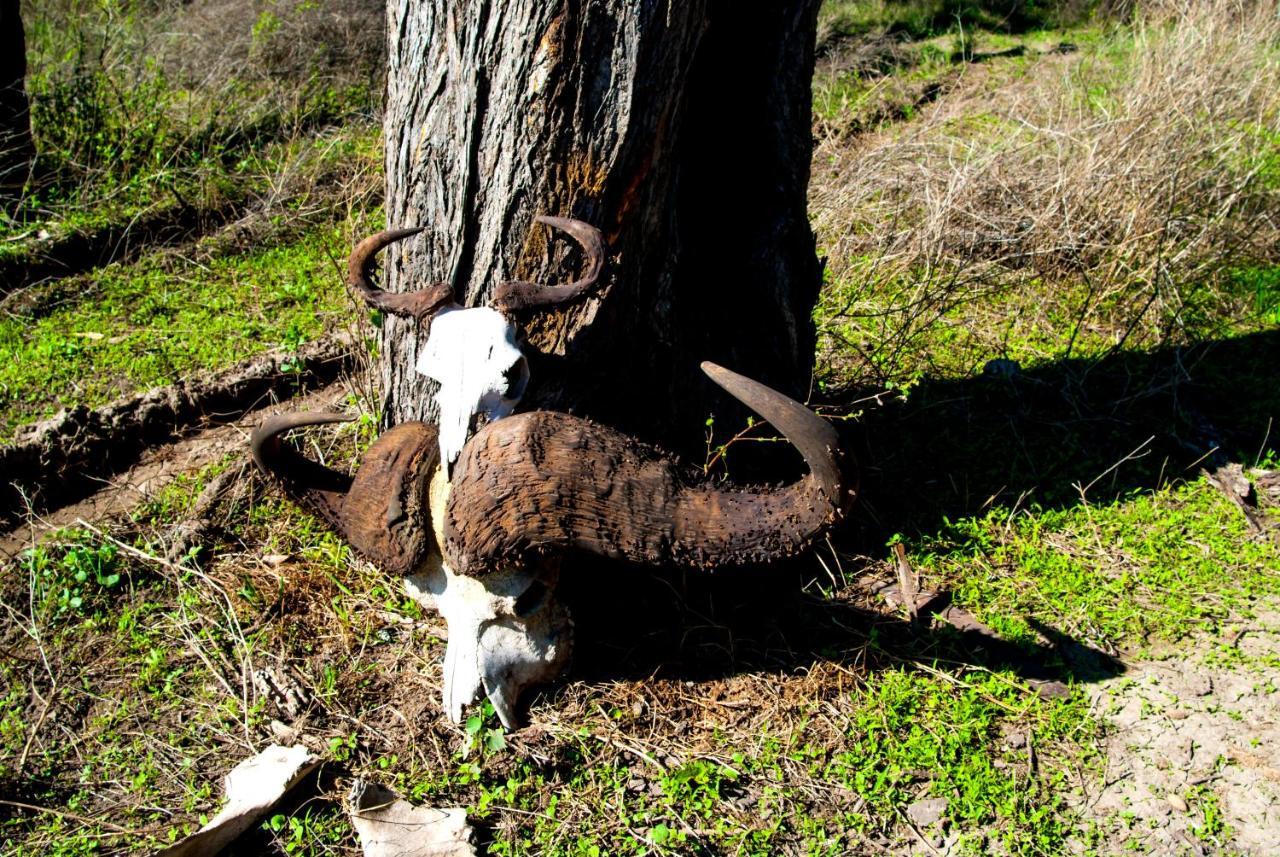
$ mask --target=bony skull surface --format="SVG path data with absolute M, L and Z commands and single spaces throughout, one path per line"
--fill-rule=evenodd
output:
M 355 548 L 380 565 L 408 576 L 416 596 L 441 612 L 450 628 L 442 693 L 446 714 L 457 721 L 465 705 L 487 694 L 507 727 L 515 725 L 518 699 L 530 685 L 554 680 L 568 661 L 573 627 L 557 596 L 558 559 L 569 552 L 639 564 L 702 569 L 764 563 L 796 554 L 839 518 L 850 501 L 835 430 L 804 406 L 761 384 L 712 364 L 703 364 L 711 379 L 778 429 L 802 454 L 809 473 L 786 486 L 739 488 L 690 480 L 684 468 L 631 437 L 569 414 L 538 410 L 491 422 L 467 441 L 449 478 L 438 463 L 436 429 L 424 423 L 405 423 L 388 430 L 371 446 L 353 479 L 304 459 L 280 441 L 288 429 L 345 419 L 341 416 L 300 414 L 271 418 L 254 432 L 251 443 L 257 462 L 301 502 L 323 515 Z
M 416 370 L 440 384 L 435 398 L 439 408 L 439 439 L 442 463 L 447 471 L 456 459 L 477 421 L 484 423 L 512 414 L 529 382 L 529 367 L 517 341 L 517 327 L 508 317 L 489 307 L 472 308 L 446 308 L 437 313 L 432 321 L 427 342 L 418 355 Z
M 572 622 L 569 612 L 558 600 L 559 557 L 550 557 L 510 567 L 480 578 L 456 574 L 437 551 L 429 554 L 418 572 L 405 579 L 407 593 L 425 608 L 437 610 L 447 623 L 448 633 L 442 680 L 442 703 L 452 722 L 461 722 L 464 707 L 487 696 L 504 727 L 512 730 L 517 725 L 517 704 L 527 688 L 555 680 L 566 669 L 572 650 Z M 450 486 L 441 468 L 431 477 L 430 501 L 433 534 L 439 546 L 443 542 L 442 527 Z
M 531 685 L 555 679 L 568 662 L 572 640 L 571 616 L 557 598 L 560 557 L 569 551 L 639 564 L 708 568 L 766 562 L 794 554 L 840 517 L 853 494 L 845 489 L 837 438 L 831 426 L 798 403 L 756 382 L 709 363 L 702 366 L 712 380 L 783 433 L 800 451 L 810 470 L 804 478 L 782 487 L 734 489 L 691 481 L 679 465 L 624 434 L 567 414 L 543 411 L 508 416 L 523 394 L 529 378 L 511 315 L 522 310 L 566 303 L 588 293 L 600 276 L 604 255 L 600 231 L 577 220 L 541 217 L 537 220 L 570 234 L 584 250 L 584 273 L 576 282 L 549 286 L 520 282 L 500 283 L 488 308 L 457 307 L 450 284 L 436 283 L 412 292 L 388 293 L 371 280 L 376 252 L 421 230 L 388 230 L 361 241 L 349 259 L 349 284 L 370 306 L 432 325 L 416 369 L 440 382 L 441 425 L 407 421 L 385 432 L 370 448 L 353 478 L 298 456 L 280 438 L 292 428 L 348 419 L 339 415 L 298 414 L 269 418 L 252 434 L 251 447 L 259 466 L 280 480 L 288 493 L 322 516 L 365 556 L 405 578 L 413 597 L 441 612 L 449 628 L 442 695 L 447 716 L 458 722 L 465 706 L 487 694 L 505 727 L 515 726 L 518 698 Z M 490 420 L 467 437 L 477 414 Z
M 451 721 L 460 723 L 464 707 L 487 696 L 504 727 L 511 729 L 518 725 L 517 706 L 527 688 L 554 681 L 568 665 L 572 647 L 572 622 L 568 611 L 557 598 L 558 566 L 554 563 L 541 565 L 535 573 L 525 569 L 504 571 L 480 579 L 454 573 L 443 565 L 436 574 L 412 576 L 405 581 L 409 594 L 425 606 L 436 608 L 449 626 L 442 681 L 442 703 Z

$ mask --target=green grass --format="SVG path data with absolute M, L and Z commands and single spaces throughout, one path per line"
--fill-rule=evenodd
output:
M 1083 686 L 1063 698 L 1041 698 L 1009 669 L 979 666 L 942 636 L 927 644 L 872 626 L 849 627 L 840 651 L 797 672 L 752 671 L 716 681 L 576 682 L 537 703 L 532 732 L 504 735 L 488 705 L 475 709 L 460 731 L 413 713 L 436 688 L 417 674 L 443 654 L 443 641 L 429 634 L 402 635 L 386 616 L 425 620 L 395 582 L 353 559 L 348 548 L 316 521 L 271 494 L 227 513 L 231 553 L 190 574 L 150 564 L 89 532 L 66 532 L 30 553 L 7 583 L 6 598 L 30 608 L 61 674 L 83 676 L 59 688 L 59 710 L 85 712 L 74 749 L 52 741 L 44 723 L 24 771 L 24 802 L 111 821 L 135 832 L 126 838 L 51 814 L 10 818 L 0 830 L 23 853 L 88 853 L 96 841 L 140 848 L 180 836 L 219 806 L 218 777 L 245 752 L 237 746 L 246 729 L 261 737 L 273 712 L 260 701 L 247 708 L 224 688 L 242 657 L 260 665 L 282 656 L 297 667 L 317 701 L 307 730 L 327 747 L 328 770 L 383 780 L 417 803 L 466 806 L 487 854 L 846 854 L 874 841 L 911 841 L 902 821 L 907 807 L 920 799 L 946 799 L 941 833 L 961 853 L 1052 854 L 1092 839 L 1073 809 L 1073 792 L 1097 773 L 1100 730 Z M 1136 649 L 1209 636 L 1277 594 L 1278 551 L 1245 533 L 1237 509 L 1199 480 L 1105 504 L 970 517 L 912 544 L 911 561 L 927 578 L 1013 640 L 1031 641 L 1030 617 L 1095 646 Z M 316 855 L 353 848 L 352 833 L 336 802 L 337 785 L 283 809 L 254 834 L 278 851 Z M 127 542 L 151 553 L 163 547 L 150 536 L 181 518 L 219 464 L 163 493 L 139 511 Z M 0 755 L 12 764 L 33 734 L 26 675 L 6 663 L 0 693 Z M 1193 796 L 1198 834 L 1208 844 L 1230 835 L 1211 792 Z M 237 545 L 294 559 L 269 574 L 238 557 Z M 133 807 L 100 816 L 104 805 Z M 30 579 L 34 598 L 19 594 Z
M 1028 618 L 1038 620 L 1075 638 L 1103 648 L 1141 649 L 1154 644 L 1175 642 L 1196 634 L 1214 635 L 1229 621 L 1251 616 L 1256 603 L 1280 596 L 1280 550 L 1269 540 L 1252 538 L 1240 511 L 1207 482 L 1199 481 L 1142 493 L 1102 506 L 1083 504 L 1066 509 L 1015 514 L 999 508 L 982 517 L 957 521 L 944 533 L 920 543 L 912 558 L 962 603 L 1010 639 L 1035 640 Z
M 114 848 L 142 852 L 191 832 L 220 805 L 225 760 L 242 756 L 246 734 L 261 735 L 269 718 L 263 702 L 241 696 L 239 664 L 260 661 L 284 639 L 292 651 L 316 647 L 318 637 L 271 623 L 264 629 L 256 619 L 292 595 L 248 568 L 214 580 L 189 560 L 183 568 L 144 558 L 163 552 L 166 528 L 182 518 L 204 484 L 225 462 L 173 487 L 137 512 L 133 533 L 119 542 L 80 528 L 56 532 L 5 568 L 0 581 L 6 598 L 21 604 L 26 630 L 49 653 L 52 672 L 27 670 L 23 660 L 0 659 L 0 786 L 5 796 L 53 811 L 0 819 L 0 840 L 12 854 L 79 854 Z M 307 585 L 323 615 L 316 624 L 360 643 L 350 655 L 320 660 L 302 671 L 310 687 L 330 689 L 322 704 L 360 691 L 375 666 L 358 652 L 380 652 L 378 612 L 420 618 L 422 613 L 386 577 L 364 565 L 352 572 L 349 550 L 311 518 L 271 500 L 251 510 L 238 509 L 232 531 L 274 529 L 282 538 L 261 540 L 265 551 L 295 552 L 317 579 Z M 354 837 L 341 806 L 306 803 L 266 822 L 259 834 L 264 845 L 292 854 L 326 854 L 336 844 L 351 845 Z M 64 740 L 64 725 L 27 710 L 33 682 L 52 710 L 70 718 L 75 740 Z M 358 610 L 348 598 L 374 598 L 378 608 Z
M 954 68 L 946 54 L 930 44 L 906 50 L 907 57 L 901 67 L 888 73 L 843 70 L 816 75 L 813 88 L 813 112 L 817 120 L 851 130 L 864 130 L 911 118 L 917 102 L 929 86 L 939 84 Z
M 162 29 L 173 24 L 174 9 L 153 8 L 136 0 L 93 4 L 54 1 L 25 11 L 29 70 L 27 81 L 33 139 L 37 150 L 34 179 L 17 206 L 0 216 L 0 238 L 11 238 L 43 229 L 55 235 L 116 225 L 165 208 L 210 208 L 254 194 L 272 174 L 245 174 L 269 149 L 301 139 L 316 129 L 345 125 L 370 125 L 381 97 L 375 74 L 361 74 L 368 61 L 341 68 L 336 74 L 315 56 L 287 78 L 271 67 L 272 55 L 309 47 L 289 44 L 277 17 L 265 11 L 276 26 L 255 27 L 248 61 L 195 70 L 182 66 L 186 47 L 178 34 Z M 296 25 L 325 14 L 316 5 L 303 3 L 290 10 Z M 25 251 L 30 245 L 0 246 L 0 258 Z
M 915 39 L 923 39 L 949 33 L 957 29 L 1002 32 L 1024 32 L 1031 29 L 1067 26 L 1088 17 L 1093 3 L 1078 4 L 1016 0 L 906 0 L 830 0 L 823 4 L 819 17 L 819 28 L 847 38 L 882 32 L 900 33 Z
M 87 532 L 71 530 L 24 554 L 4 585 L 8 593 L 19 580 L 31 580 L 31 628 L 57 656 L 58 664 L 75 671 L 56 674 L 56 684 L 45 688 L 48 704 L 80 712 L 79 741 L 49 740 L 49 735 L 36 735 L 30 721 L 4 731 L 0 782 L 18 786 L 23 802 L 77 814 L 90 812 L 103 788 L 116 788 L 130 799 L 130 807 L 99 816 L 108 824 L 100 828 L 51 813 L 37 815 L 30 830 L 29 849 L 9 837 L 18 820 L 0 822 L 0 839 L 8 839 L 14 853 L 94 853 L 103 845 L 122 841 L 118 829 L 148 830 L 167 817 L 162 807 L 177 793 L 184 796 L 174 805 L 190 813 L 210 800 L 214 781 L 201 772 L 210 761 L 209 729 L 239 729 L 243 714 L 236 698 L 228 698 L 192 656 L 189 640 L 215 648 L 232 645 L 232 627 L 205 626 L 186 639 L 180 631 L 209 606 L 193 591 L 194 575 L 188 575 L 180 592 L 165 594 L 155 575 L 132 560 L 116 545 Z M 6 666 L 4 679 L 10 692 L 31 679 Z M 181 715 L 194 707 L 203 713 L 194 719 Z M 139 723 L 154 724 L 155 732 L 137 727 Z
M 332 260 L 345 257 L 348 242 L 342 227 L 331 225 L 314 228 L 287 244 L 199 261 L 160 251 L 129 265 L 111 265 L 83 277 L 75 300 L 32 317 L 10 316 L 0 319 L 0 350 L 7 358 L 0 366 L 0 433 L 8 435 L 17 426 L 72 405 L 98 406 L 126 392 L 180 381 L 202 371 L 217 369 L 273 348 L 292 350 L 355 316 Z
M 455 755 L 456 772 L 416 782 L 411 774 L 398 777 L 399 789 L 419 799 L 438 802 L 470 794 L 470 816 L 499 830 L 487 853 L 565 855 L 726 853 L 760 855 L 787 852 L 838 855 L 853 851 L 867 838 L 893 833 L 907 804 L 930 796 L 947 799 L 943 823 L 958 834 L 962 853 L 980 853 L 983 841 L 994 840 L 1014 854 L 1053 853 L 1075 832 L 1066 803 L 1067 771 L 1085 760 L 1095 729 L 1082 695 L 1055 702 L 1043 701 L 1006 675 L 982 672 L 936 677 L 909 669 L 889 668 L 872 674 L 852 692 L 802 704 L 779 723 L 756 734 L 716 731 L 703 755 L 649 766 L 617 753 L 607 735 L 637 740 L 635 719 L 620 710 L 603 708 L 560 739 L 556 764 L 550 766 L 506 752 Z M 1049 772 L 1028 776 L 1031 746 Z
M 29 553 L 6 582 L 6 597 L 31 606 L 32 623 L 61 676 L 55 700 L 61 718 L 80 711 L 75 743 L 52 741 L 59 728 L 26 712 L 30 675 L 8 662 L 0 689 L 0 783 L 13 782 L 15 761 L 29 742 L 22 801 L 119 825 L 127 835 L 48 812 L 0 821 L 0 837 L 17 853 L 90 853 L 102 844 L 144 850 L 193 830 L 220 803 L 219 777 L 243 751 L 244 734 L 264 735 L 271 708 L 225 692 L 243 658 L 261 666 L 281 655 L 297 666 L 317 701 L 308 729 L 328 746 L 329 769 L 382 779 L 416 802 L 466 805 L 489 854 L 847 853 L 868 838 L 898 835 L 905 806 L 924 797 L 946 798 L 945 830 L 958 833 L 963 853 L 980 853 L 984 842 L 998 842 L 1012 854 L 1052 853 L 1076 831 L 1065 798 L 1071 772 L 1088 763 L 1096 730 L 1080 692 L 1064 700 L 1042 700 L 1011 673 L 933 664 L 871 634 L 864 658 L 874 668 L 857 674 L 816 663 L 808 675 L 754 674 L 737 679 L 741 700 L 788 696 L 784 711 L 769 715 L 754 702 L 738 708 L 761 727 L 743 728 L 728 720 L 699 721 L 687 707 L 655 736 L 653 719 L 607 683 L 570 687 L 542 703 L 566 714 L 534 714 L 550 731 L 506 737 L 487 705 L 477 709 L 459 734 L 431 720 L 407 725 L 381 720 L 388 709 L 409 713 L 423 692 L 414 676 L 420 661 L 438 662 L 444 642 L 431 636 L 385 638 L 387 614 L 424 619 L 395 583 L 360 563 L 316 521 L 271 496 L 233 513 L 231 539 L 248 539 L 258 553 L 295 556 L 282 575 L 265 575 L 235 559 L 184 572 L 149 563 L 88 531 L 65 531 Z M 280 852 L 318 854 L 352 848 L 352 832 L 330 792 L 282 809 L 255 834 Z M 148 553 L 162 548 L 149 535 L 182 516 L 216 466 L 140 510 L 130 544 Z M 709 685 L 663 682 L 621 691 L 656 704 L 683 696 L 705 697 Z M 34 601 L 19 596 L 27 580 L 34 580 Z M 67 587 L 81 595 L 73 604 L 59 594 Z M 1038 772 L 1032 775 L 1028 747 L 1035 748 Z
M 920 378 L 964 378 L 979 375 L 988 361 L 997 358 L 1015 361 L 1024 369 L 1052 366 L 1070 360 L 1097 360 L 1115 353 L 1124 335 L 1126 317 L 1133 313 L 1134 294 L 1118 291 L 1099 297 L 1085 281 L 1058 278 L 1046 283 L 1029 271 L 1005 272 L 990 277 L 957 271 L 947 265 L 899 275 L 874 258 L 854 260 L 843 277 L 828 276 L 813 315 L 818 331 L 817 379 L 823 389 L 842 389 L 852 380 L 898 386 Z M 1212 280 L 1184 285 L 1177 323 L 1181 325 L 1180 339 L 1195 342 L 1223 340 L 1271 330 L 1280 324 L 1280 266 L 1263 265 L 1212 272 Z M 1123 351 L 1157 350 L 1163 343 L 1145 336 Z
M 1174 171 L 1173 164 L 1149 164 L 1140 156 L 1098 167 L 1095 175 L 1126 174 L 1134 184 L 1111 187 L 1112 203 L 1099 211 L 1082 208 L 1058 228 L 1037 233 L 1037 223 L 1059 206 L 1096 198 L 1071 168 L 1099 151 L 1118 151 L 1111 142 L 1092 148 L 1067 142 L 1119 123 L 1155 128 L 1160 101 L 1142 89 L 1150 83 L 1152 55 L 1183 62 L 1200 25 L 1185 24 L 1185 32 L 1165 20 L 1135 27 L 1111 21 L 1055 31 L 966 28 L 964 40 L 981 54 L 1023 44 L 1027 55 L 973 66 L 953 63 L 958 32 L 939 35 L 924 30 L 892 49 L 901 64 L 885 73 L 842 68 L 838 52 L 819 65 L 814 91 L 814 114 L 829 136 L 818 149 L 812 209 L 830 273 L 815 314 L 820 340 L 820 379 L 835 388 L 855 382 L 902 385 L 922 376 L 970 376 L 996 356 L 1030 367 L 1071 358 L 1219 339 L 1276 325 L 1275 248 L 1264 212 L 1274 207 L 1275 115 L 1264 99 L 1207 116 L 1173 137 L 1185 140 L 1204 133 L 1204 145 L 1185 152 L 1187 175 L 1202 177 L 1178 188 L 1215 188 L 1202 200 L 1193 193 L 1171 198 L 1168 212 L 1143 210 L 1165 193 L 1155 184 L 1139 192 L 1136 182 Z M 913 120 L 912 107 L 927 89 L 945 82 L 941 100 L 960 106 Z M 1237 65 L 1259 65 L 1260 80 L 1275 71 L 1262 51 L 1241 57 Z M 1153 219 L 1141 234 L 1127 231 L 1120 213 Z M 848 147 L 841 134 L 868 129 L 883 131 Z M 1059 40 L 1077 46 L 1070 55 L 1042 54 Z M 874 4 L 831 4 L 831 15 L 845 7 L 869 10 Z M 864 173 L 855 163 L 858 156 L 879 168 Z M 1143 152 L 1167 151 L 1154 143 Z

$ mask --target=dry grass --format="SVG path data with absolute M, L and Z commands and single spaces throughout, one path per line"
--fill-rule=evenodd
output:
M 102 4 L 56 0 L 24 9 L 29 58 L 28 90 L 37 156 L 21 202 L 0 225 L 13 236 L 3 249 L 8 254 L 39 250 L 18 242 L 43 228 L 55 236 L 143 221 L 161 210 L 222 212 L 252 197 L 268 196 L 287 178 L 280 161 L 317 132 L 337 126 L 376 128 L 382 88 L 384 34 L 380 2 L 268 2 L 233 0 L 212 4 L 130 1 Z
M 1018 339 L 1040 340 L 1014 357 L 1047 360 L 1115 348 L 1175 344 L 1220 334 L 1222 319 L 1245 320 L 1253 297 L 1237 286 L 1239 273 L 1280 261 L 1276 214 L 1280 194 L 1280 22 L 1274 2 L 1215 1 L 1146 6 L 1133 25 L 1104 32 L 1086 51 L 970 68 L 958 89 L 909 123 L 877 132 L 853 143 L 834 135 L 818 145 L 810 203 L 834 283 L 820 314 L 840 371 L 884 383 L 910 373 L 907 356 L 941 328 L 965 324 L 971 311 L 998 316 L 976 362 L 1016 349 Z

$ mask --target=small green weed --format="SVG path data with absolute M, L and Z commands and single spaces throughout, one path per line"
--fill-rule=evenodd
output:
M 1189 796 L 1189 802 L 1200 816 L 1200 823 L 1192 825 L 1190 829 L 1192 835 L 1207 845 L 1216 848 L 1224 848 L 1230 835 L 1230 829 L 1224 818 L 1219 797 L 1208 784 L 1194 786 Z
M 331 854 L 336 848 L 353 845 L 354 834 L 345 813 L 341 807 L 332 805 L 316 807 L 308 806 L 292 814 L 275 814 L 261 824 L 262 829 L 270 833 L 278 846 L 287 854 L 308 857 Z
M 71 618 L 91 613 L 100 607 L 108 593 L 119 588 L 124 577 L 116 545 L 98 542 L 90 533 L 70 530 L 61 532 L 52 540 L 23 552 L 20 558 L 21 567 L 31 580 L 36 613 L 56 618 Z

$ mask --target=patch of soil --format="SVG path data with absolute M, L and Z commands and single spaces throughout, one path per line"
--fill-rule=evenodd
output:
M 234 421 L 253 409 L 308 389 L 327 385 L 353 366 L 352 338 L 346 334 L 336 334 L 303 346 L 294 354 L 272 353 L 240 364 L 216 376 L 155 389 L 96 410 L 80 406 L 22 430 L 13 444 L 0 446 L 0 473 L 5 474 L 0 489 L 0 527 L 14 527 L 24 516 L 82 500 L 98 491 L 105 480 L 133 466 L 149 446 L 171 442 L 198 427 Z
M 248 460 L 248 434 L 263 416 L 256 412 L 232 423 L 217 425 L 171 443 L 150 447 L 140 455 L 136 464 L 122 473 L 108 479 L 93 479 L 99 489 L 84 499 L 39 516 L 33 516 L 18 526 L 0 535 L 0 558 L 11 558 L 34 543 L 42 534 L 72 525 L 79 521 L 98 522 L 127 513 L 180 475 L 192 473 L 230 454 L 240 452 Z M 348 394 L 344 384 L 332 384 L 317 391 L 298 397 L 289 403 L 289 411 L 337 410 Z
M 1244 656 L 1244 665 L 1238 667 L 1210 665 L 1181 651 L 1166 660 L 1134 664 L 1125 677 L 1104 682 L 1094 690 L 1097 710 L 1111 722 L 1103 781 L 1081 808 L 1086 820 L 1095 822 L 1107 837 L 1102 853 L 1200 854 L 1228 852 L 1250 855 L 1274 855 L 1280 829 L 1280 665 L 1280 612 L 1263 612 L 1231 642 Z

